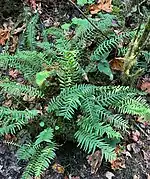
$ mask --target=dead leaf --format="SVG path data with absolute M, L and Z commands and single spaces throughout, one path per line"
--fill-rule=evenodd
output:
M 10 71 L 9 69 L 9 76 L 10 76 L 15 79 L 16 78 L 17 78 L 19 74 L 20 74 L 18 70 L 14 69 L 16 70 L 11 69 Z
M 146 161 L 150 160 L 150 156 L 148 152 L 145 152 L 143 149 L 142 151 L 144 159 L 144 160 L 148 160 Z
M 117 57 L 109 61 L 110 66 L 112 70 L 123 71 L 124 59 L 125 58 L 119 57 L 117 59 Z
M 139 140 L 140 136 L 140 132 L 136 130 L 137 131 L 132 131 L 132 139 L 135 143 L 136 142 Z
M 34 9 L 32 10 L 36 10 L 36 0 L 26 0 L 26 2 Z
M 130 152 L 132 149 L 134 153 L 139 153 L 140 152 L 140 148 L 138 144 L 136 143 L 132 143 L 127 145 L 127 148 Z
M 10 35 L 10 30 L 8 29 L 4 29 L 0 28 L 0 45 L 5 45 L 6 41 L 9 39 Z
M 125 159 L 124 159 L 120 157 L 115 160 L 113 160 L 109 163 L 111 163 L 111 168 L 114 170 L 124 168 L 126 168 L 125 163 Z
M 6 100 L 3 104 L 3 106 L 7 107 L 11 107 L 12 105 L 12 99 L 10 99 Z
M 6 134 L 4 137 L 5 140 L 8 141 L 17 141 L 17 137 L 14 135 L 10 134 Z
M 143 81 L 140 87 L 141 90 L 146 92 L 149 93 L 150 93 L 150 82 L 148 81 Z
M 91 172 L 92 174 L 97 172 L 101 165 L 102 161 L 102 154 L 100 150 L 97 150 L 96 152 L 88 156 L 87 157 L 88 164 L 90 164 L 91 168 Z
M 106 12 L 112 12 L 112 3 L 111 5 L 112 1 L 113 0 L 99 0 L 97 4 L 94 4 L 90 6 L 90 13 L 92 14 L 96 14 L 100 11 L 102 10 Z
M 11 36 L 10 40 L 10 44 L 11 44 L 9 48 L 9 51 L 13 53 L 14 51 L 15 53 L 18 43 L 18 36 L 14 35 L 15 36 Z
M 52 167 L 53 170 L 58 173 L 63 174 L 65 170 L 64 167 L 57 163 L 55 163 Z
M 71 177 L 71 179 L 80 179 L 80 177 L 78 176 L 75 176 Z
M 107 171 L 105 175 L 107 179 L 112 179 L 115 175 L 111 172 Z

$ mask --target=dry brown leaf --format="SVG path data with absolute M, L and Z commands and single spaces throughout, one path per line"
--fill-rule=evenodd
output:
M 125 58 L 120 57 L 116 58 L 118 57 L 115 58 L 110 61 L 109 62 L 110 66 L 112 70 L 123 71 L 124 59 Z
M 94 4 L 90 6 L 90 13 L 92 14 L 96 14 L 100 11 L 102 10 L 106 12 L 112 12 L 112 3 L 111 5 L 112 1 L 113 0 L 99 0 L 97 4 Z
M 9 51 L 13 53 L 14 51 L 15 53 L 18 43 L 18 36 L 14 35 L 15 36 L 11 36 L 10 41 L 11 44 L 9 48 Z
M 148 93 L 150 93 L 150 81 L 143 81 L 140 87 L 142 91 L 144 91 Z
M 9 39 L 10 35 L 10 30 L 8 29 L 4 29 L 0 28 L 0 45 L 5 45 L 6 41 Z
M 97 172 L 101 165 L 102 161 L 102 154 L 100 150 L 97 150 L 96 152 L 88 156 L 87 155 L 87 160 L 91 167 L 91 172 L 92 174 Z
M 120 157 L 120 158 L 115 159 L 117 160 L 113 160 L 109 163 L 111 163 L 111 168 L 115 170 L 117 169 L 126 168 L 125 163 L 125 159 L 124 159 Z
M 57 163 L 55 163 L 52 167 L 52 168 L 55 172 L 63 174 L 65 170 L 64 167 Z

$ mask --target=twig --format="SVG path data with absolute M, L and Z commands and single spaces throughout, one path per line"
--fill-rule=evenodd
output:
M 98 28 L 97 27 L 92 21 L 89 20 L 89 19 L 84 13 L 72 0 L 67 0 L 82 14 L 86 19 L 87 19 L 90 24 L 102 34 L 105 38 L 110 39 Z
M 139 130 L 148 138 L 149 136 L 138 124 L 137 125 L 135 121 L 134 123 Z

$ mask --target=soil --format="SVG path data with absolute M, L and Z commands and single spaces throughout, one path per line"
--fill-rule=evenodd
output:
M 79 179 L 76 177 L 80 177 L 80 179 L 107 179 L 106 174 L 107 171 L 114 173 L 114 179 L 149 179 L 147 174 L 150 174 L 150 138 L 148 139 L 141 131 L 141 136 L 139 141 L 135 142 L 131 140 L 128 144 L 134 143 L 134 148 L 129 151 L 125 148 L 125 153 L 120 156 L 125 160 L 125 166 L 119 170 L 112 170 L 109 163 L 103 162 L 96 174 L 91 174 L 91 169 L 86 159 L 87 155 L 82 150 L 78 148 L 76 144 L 70 142 L 66 142 L 65 144 L 60 147 L 56 154 L 57 154 L 56 160 L 54 162 L 56 162 L 65 168 L 65 174 L 59 174 L 52 169 L 53 162 L 49 169 L 43 174 L 43 179 L 70 179 L 68 176 L 74 176 L 74 179 Z M 81 17 L 78 11 L 69 3 L 65 0 L 46 0 L 42 2 L 42 7 L 43 11 L 40 18 L 44 21 L 48 21 L 48 25 L 51 26 L 56 22 L 60 23 L 67 22 L 74 17 Z M 20 179 L 26 164 L 25 162 L 18 162 L 16 155 L 16 148 L 13 148 L 1 142 L 0 143 L 0 179 Z M 22 3 L 18 0 L 4 0 L 3 4 L 0 4 L 0 26 L 2 21 L 3 20 L 9 17 L 16 17 L 22 10 Z M 144 130 L 150 135 L 150 126 L 144 126 Z M 129 156 L 126 156 L 128 151 Z M 18 12 L 18 5 L 20 8 Z M 134 178 L 136 174 L 137 178 Z

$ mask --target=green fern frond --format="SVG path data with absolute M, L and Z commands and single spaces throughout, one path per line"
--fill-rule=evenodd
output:
M 52 144 L 48 146 L 41 150 L 39 156 L 38 154 L 37 159 L 34 164 L 35 168 L 34 169 L 35 176 L 40 176 L 43 172 L 44 170 L 48 168 L 50 163 L 51 163 L 51 159 L 52 161 L 55 157 L 55 146 Z
M 89 152 L 95 153 L 93 152 L 97 149 L 95 148 L 100 148 L 102 150 L 102 154 L 105 159 L 110 161 L 111 160 L 115 159 L 116 157 L 116 155 L 114 151 L 114 148 L 109 146 L 110 145 L 103 141 L 105 140 L 98 138 L 100 137 L 93 135 L 95 134 L 90 134 L 88 133 L 83 130 L 80 130 L 75 133 L 75 138 L 76 138 L 78 142 L 80 147 L 84 149 L 86 152 L 91 153 Z
M 38 20 L 39 16 L 38 18 L 38 13 L 36 13 L 31 19 L 28 23 L 26 29 L 26 37 L 27 47 L 29 47 L 31 51 L 35 50 L 35 46 L 36 32 L 36 27 Z
M 150 116 L 150 108 L 149 106 L 143 98 L 139 97 L 137 98 L 133 98 L 125 99 L 121 99 L 123 100 L 119 102 L 112 106 L 115 108 L 121 113 L 126 114 L 137 115 L 142 116 L 146 118 Z
M 91 56 L 91 60 L 94 61 L 102 61 L 100 60 L 105 59 L 105 56 L 111 52 L 113 48 L 114 49 L 117 48 L 117 47 L 122 40 L 126 38 L 132 39 L 130 38 L 134 36 L 134 32 L 130 32 L 128 33 L 124 33 L 118 36 L 113 37 L 108 40 L 107 39 L 102 43 L 100 43 L 100 44 L 96 49 Z
M 1 83 L 0 84 L 1 89 L 2 87 L 2 92 L 5 92 L 11 95 L 16 96 L 20 96 L 25 94 L 29 96 L 30 97 L 43 97 L 43 95 L 41 91 L 36 88 L 29 86 L 18 83 L 12 82 L 3 82 Z
M 0 130 L 0 135 L 9 134 L 7 133 L 15 134 L 16 132 L 16 130 L 21 130 L 23 126 L 28 124 L 29 120 L 37 116 L 38 114 L 37 110 L 24 110 L 26 111 L 12 110 L 11 109 L 4 107 L 0 107 L 0 119 L 3 119 L 2 122 Z
M 79 19 L 79 25 L 77 20 L 76 24 L 78 27 L 76 29 L 76 34 L 73 39 L 73 44 L 78 44 L 78 47 L 76 48 L 82 49 L 86 47 L 87 46 L 91 45 L 92 42 L 96 39 L 100 41 L 104 40 L 104 38 L 100 32 L 100 31 L 104 33 L 105 35 L 107 32 L 107 36 L 109 34 L 108 29 L 113 26 L 112 22 L 115 17 L 112 15 L 104 14 L 100 14 L 100 18 L 99 21 L 91 19 L 88 19 L 98 28 L 93 27 L 93 25 L 89 23 L 89 21 L 85 19 Z
M 56 146 L 54 142 L 52 141 L 53 137 L 53 130 L 52 128 L 48 128 L 43 131 L 37 136 L 37 140 L 32 144 L 25 144 L 22 146 L 20 148 L 17 153 L 19 160 L 29 160 L 29 162 L 22 176 L 23 179 L 26 177 L 36 176 L 40 176 L 46 168 L 48 168 L 51 161 L 52 160 L 55 158 L 55 154 Z M 47 143 L 46 147 L 44 147 L 44 142 L 41 146 L 42 141 Z
M 4 54 L 0 55 L 0 67 L 3 68 L 14 68 L 18 70 L 23 73 L 24 77 L 29 80 L 33 80 L 37 72 L 41 71 L 42 65 L 42 64 L 45 60 L 45 54 L 41 53 L 37 53 L 36 51 L 19 51 L 13 56 L 6 54 Z
M 63 58 L 64 59 L 60 60 L 60 69 L 58 73 L 61 89 L 62 88 L 70 87 L 74 85 L 80 80 L 81 76 L 80 66 L 78 62 L 77 61 L 77 55 L 76 57 L 77 52 L 75 51 L 64 51 Z
M 125 131 L 129 128 L 128 123 L 128 121 L 122 118 L 123 117 L 117 114 L 110 116 L 110 119 L 109 120 L 111 125 L 118 129 L 120 129 L 124 131 Z

